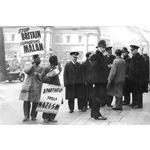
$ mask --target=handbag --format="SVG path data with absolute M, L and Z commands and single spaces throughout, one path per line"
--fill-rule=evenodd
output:
M 22 85 L 21 93 L 22 92 L 29 92 L 31 88 L 32 79 L 29 77 L 27 77 L 25 81 Z

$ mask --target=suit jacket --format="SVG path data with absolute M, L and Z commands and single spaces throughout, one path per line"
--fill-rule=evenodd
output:
M 131 83 L 131 91 L 136 93 L 140 93 L 143 92 L 143 84 L 145 80 L 145 65 L 144 58 L 138 53 L 136 54 L 133 56 L 132 55 L 131 62 L 129 68 L 129 79 Z
M 66 99 L 70 99 L 79 98 L 83 97 L 82 88 L 83 90 L 83 75 L 82 71 L 81 64 L 77 62 L 75 65 L 71 62 L 71 61 L 65 65 L 64 72 L 64 84 L 66 88 Z
M 97 50 L 95 54 L 92 55 L 90 59 L 91 63 L 91 77 L 90 79 L 92 83 L 107 83 L 107 77 L 108 71 L 106 62 L 103 55 L 100 51 Z
M 111 84 L 109 85 L 111 85 L 108 90 L 108 94 L 114 96 L 119 96 L 119 97 L 123 95 L 123 84 L 125 80 L 126 70 L 126 66 L 125 61 L 121 58 L 116 58 L 113 63 L 112 67 L 109 74 L 108 80 Z

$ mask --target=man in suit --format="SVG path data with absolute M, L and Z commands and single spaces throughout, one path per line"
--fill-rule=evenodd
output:
M 129 73 L 129 67 L 131 62 L 131 58 L 130 58 L 128 49 L 125 47 L 123 47 L 122 50 L 123 59 L 125 60 L 126 66 L 126 75 L 125 80 L 123 93 L 124 97 L 123 105 L 129 105 L 130 103 L 130 92 L 131 94 L 130 88 Z
M 104 103 L 105 103 L 106 98 L 106 94 L 107 76 L 107 69 L 103 53 L 105 52 L 106 48 L 106 42 L 104 40 L 100 40 L 97 47 L 96 47 L 97 49 L 95 53 L 91 55 L 90 59 L 91 65 L 91 80 L 90 78 L 92 85 L 93 83 L 93 90 L 92 88 L 93 94 L 92 102 L 91 117 L 92 117 L 97 120 L 106 120 L 107 118 L 103 116 L 102 115 L 100 112 L 100 106 Z
M 83 78 L 84 86 L 84 90 L 83 94 L 84 96 L 85 102 L 84 106 L 86 110 L 88 107 L 88 105 L 91 109 L 92 105 L 92 101 L 91 92 L 90 92 L 92 89 L 92 85 L 90 81 L 90 72 L 91 74 L 90 70 L 91 71 L 90 62 L 89 58 L 90 59 L 91 52 L 87 52 L 86 55 L 86 62 L 85 60 L 82 64 Z
M 108 76 L 111 69 L 113 62 L 116 57 L 112 54 L 112 47 L 107 47 L 106 49 L 106 53 L 107 52 L 105 56 L 105 60 L 107 65 L 108 71 Z M 109 95 L 107 95 L 106 98 L 106 104 L 108 107 L 112 107 L 111 102 L 112 104 L 113 98 L 113 96 Z
M 77 60 L 79 53 L 75 51 L 70 53 L 71 57 L 71 61 L 66 64 L 64 70 L 64 84 L 66 88 L 66 98 L 68 101 L 68 105 L 70 110 L 69 113 L 73 113 L 74 109 L 74 99 L 77 98 L 78 100 L 78 109 L 82 111 L 86 111 L 82 109 L 84 104 L 83 99 L 84 101 L 83 97 L 83 93 L 82 95 L 83 89 L 83 77 L 81 65 Z
M 131 87 L 132 97 L 132 102 L 131 107 L 134 109 L 138 108 L 142 108 L 143 106 L 143 82 L 145 81 L 144 77 L 145 79 L 144 72 L 145 74 L 145 69 L 144 65 L 145 67 L 144 59 L 138 52 L 139 47 L 135 45 L 130 45 L 131 49 L 132 56 L 131 61 L 129 68 L 129 79 L 131 84 L 130 89 Z
M 123 87 L 125 79 L 126 71 L 126 66 L 125 62 L 123 58 L 121 58 L 122 51 L 119 49 L 118 48 L 115 52 L 116 58 L 113 62 L 112 67 L 109 74 L 108 79 L 107 88 L 107 92 L 108 94 L 116 97 L 115 108 L 114 106 L 113 110 L 122 110 L 122 101 L 123 91 Z

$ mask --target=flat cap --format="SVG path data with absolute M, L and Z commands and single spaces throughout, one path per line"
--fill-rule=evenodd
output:
M 125 47 L 122 48 L 122 53 L 129 53 L 128 49 Z
M 71 57 L 72 55 L 77 56 L 79 55 L 79 52 L 77 52 L 73 51 L 75 52 L 70 52 Z
M 113 49 L 111 48 L 113 47 L 107 47 L 106 50 L 107 52 Z
M 134 49 L 139 49 L 139 46 L 134 45 L 130 45 L 131 49 L 131 51 L 136 50 Z

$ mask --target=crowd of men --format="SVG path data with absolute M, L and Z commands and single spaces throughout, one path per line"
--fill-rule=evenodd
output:
M 112 47 L 107 47 L 105 40 L 100 40 L 96 48 L 96 51 L 93 53 L 88 52 L 86 55 L 86 61 L 80 64 L 77 60 L 79 53 L 76 51 L 70 53 L 72 60 L 65 65 L 64 72 L 64 84 L 66 88 L 66 98 L 68 101 L 68 105 L 70 110 L 69 113 L 74 113 L 74 101 L 77 97 L 78 103 L 78 109 L 84 112 L 90 107 L 91 109 L 91 117 L 97 120 L 106 120 L 107 118 L 103 116 L 100 112 L 100 108 L 106 105 L 114 110 L 122 110 L 122 105 L 127 105 L 135 109 L 139 108 L 143 108 L 143 93 L 148 92 L 149 74 L 149 58 L 146 54 L 142 55 L 138 52 L 139 47 L 135 45 L 130 45 L 131 57 L 129 55 L 129 50 L 125 47 L 115 50 L 115 55 L 112 54 Z M 115 107 L 112 106 L 113 97 L 115 97 Z M 131 101 L 131 93 L 132 95 L 132 104 Z

